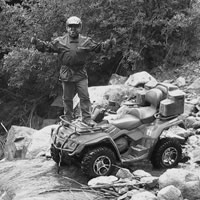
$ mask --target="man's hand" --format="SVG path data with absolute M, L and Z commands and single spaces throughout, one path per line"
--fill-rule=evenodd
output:
M 110 42 L 109 42 L 111 47 L 111 48 L 115 46 L 116 46 L 116 42 L 117 42 L 115 37 L 114 36 L 113 32 L 112 34 L 111 32 L 110 39 L 109 38 Z
M 32 38 L 31 36 L 31 44 L 35 44 L 34 45 L 37 43 L 37 39 L 35 34 Z
M 110 49 L 114 47 L 116 44 L 116 38 L 114 38 L 112 34 L 111 35 L 110 39 L 108 39 L 104 42 L 103 43 L 102 42 L 104 51 L 106 51 L 106 52 Z

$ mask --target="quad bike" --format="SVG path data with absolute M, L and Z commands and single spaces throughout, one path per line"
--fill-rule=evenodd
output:
M 51 151 L 51 155 L 53 159 L 59 166 L 62 164 L 69 164 L 74 161 L 80 164 L 82 172 L 91 178 L 94 177 L 111 174 L 115 165 L 122 164 L 133 164 L 134 162 L 146 159 L 150 160 L 153 166 L 157 168 L 171 168 L 177 166 L 182 156 L 181 139 L 176 133 L 169 137 L 162 134 L 164 132 L 174 126 L 184 127 L 183 121 L 180 116 L 184 111 L 184 93 L 175 86 L 170 84 L 159 83 L 156 87 L 146 91 L 138 92 L 135 103 L 131 106 L 129 105 L 128 112 L 118 119 L 110 120 L 109 123 L 98 125 L 92 128 L 81 122 L 68 123 L 61 115 L 61 125 L 56 129 L 52 130 L 51 136 L 52 140 Z

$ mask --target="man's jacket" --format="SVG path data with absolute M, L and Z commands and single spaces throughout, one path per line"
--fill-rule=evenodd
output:
M 50 42 L 45 42 L 38 39 L 36 39 L 36 43 L 35 45 L 38 50 L 42 52 L 50 52 L 57 53 L 59 58 L 59 62 L 61 66 L 60 71 L 60 79 L 63 81 L 78 81 L 87 78 L 87 73 L 85 68 L 85 64 L 87 56 L 90 52 L 96 52 L 96 53 L 107 50 L 111 47 L 110 40 L 106 40 L 105 42 L 98 43 L 94 41 L 89 37 L 86 37 L 81 35 L 76 39 L 74 39 L 70 38 L 68 34 L 65 35 L 57 38 L 54 41 Z

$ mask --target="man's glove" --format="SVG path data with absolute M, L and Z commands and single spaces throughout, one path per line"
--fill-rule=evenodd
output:
M 116 38 L 110 37 L 112 38 L 108 39 L 104 42 L 102 44 L 104 51 L 108 51 L 108 50 L 116 45 Z
M 116 38 L 112 38 L 111 40 L 110 38 L 110 44 L 111 48 L 117 45 L 115 44 L 117 43 Z
M 31 38 L 31 44 L 35 44 L 34 45 L 37 43 L 37 39 L 35 35 L 32 37 Z

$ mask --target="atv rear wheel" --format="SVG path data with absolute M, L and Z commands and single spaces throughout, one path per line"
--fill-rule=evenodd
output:
M 152 155 L 151 161 L 152 165 L 156 168 L 172 168 L 178 165 L 178 164 L 181 159 L 182 155 L 182 150 L 181 145 L 177 140 L 169 139 L 171 140 L 167 140 L 163 139 L 165 140 L 161 140 L 156 146 Z
M 113 169 L 113 163 L 114 165 L 116 161 L 116 157 L 114 152 L 110 149 L 106 147 L 97 147 L 99 148 L 89 150 L 83 157 L 81 164 L 81 168 L 83 173 L 87 175 L 87 176 L 91 178 L 99 176 L 105 176 L 110 175 Z

